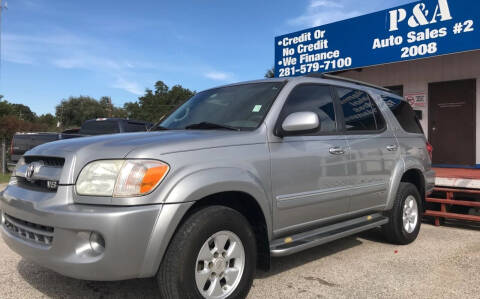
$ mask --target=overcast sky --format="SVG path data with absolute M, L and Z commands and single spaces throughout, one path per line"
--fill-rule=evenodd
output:
M 9 101 L 28 105 L 38 114 L 53 112 L 60 100 L 70 96 L 87 95 L 95 97 L 111 96 L 114 104 L 121 106 L 127 101 L 134 101 L 157 81 L 162 80 L 168 85 L 180 84 L 193 90 L 199 90 L 226 83 L 261 78 L 274 62 L 274 37 L 291 32 L 384 9 L 411 2 L 407 0 L 371 0 L 365 1 L 343 0 L 277 0 L 273 1 L 245 0 L 201 0 L 189 1 L 143 0 L 132 1 L 114 0 L 79 1 L 51 0 L 8 0 L 8 9 L 3 11 L 0 92 Z

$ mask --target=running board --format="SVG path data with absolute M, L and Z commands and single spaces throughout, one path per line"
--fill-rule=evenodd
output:
M 348 236 L 380 226 L 388 223 L 389 219 L 381 214 L 379 213 L 369 215 L 338 223 L 323 227 L 313 230 L 272 241 L 270 248 L 271 256 L 277 257 L 289 255 L 323 244 Z

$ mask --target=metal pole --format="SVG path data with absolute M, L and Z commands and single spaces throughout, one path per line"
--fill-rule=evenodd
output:
M 6 146 L 5 137 L 3 137 L 2 140 L 2 174 L 6 175 Z
M 1 87 L 2 71 L 2 55 L 1 57 L 2 49 L 2 24 L 3 20 L 2 13 L 4 9 L 4 7 L 2 1 L 3 0 L 0 0 L 0 85 Z

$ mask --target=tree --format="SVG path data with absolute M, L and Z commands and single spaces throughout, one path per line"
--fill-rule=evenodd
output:
M 0 97 L 0 116 L 10 115 L 14 112 L 12 112 L 12 109 L 11 104 L 4 100 L 1 100 L 4 97 Z
M 27 132 L 44 131 L 55 128 L 55 121 L 53 115 L 43 115 L 40 117 L 33 113 L 29 107 L 22 104 L 15 104 L 4 100 L 2 95 L 0 95 L 0 138 L 6 138 L 8 142 L 16 132 Z
M 129 118 L 139 119 L 152 122 L 156 122 L 164 116 L 172 111 L 176 107 L 183 103 L 196 93 L 179 85 L 175 85 L 171 89 L 162 81 L 155 82 L 155 90 L 146 89 L 145 94 L 139 98 L 137 102 L 129 102 L 125 103 L 124 108 Z
M 113 117 L 114 110 L 114 106 L 113 105 L 110 97 L 105 96 L 100 98 L 99 103 L 102 109 L 105 113 L 106 117 Z
M 11 104 L 12 110 L 12 114 L 18 117 L 19 119 L 32 122 L 36 120 L 37 117 L 36 114 L 31 111 L 29 107 L 22 104 Z
M 39 116 L 36 122 L 40 124 L 42 124 L 48 127 L 48 130 L 51 131 L 55 130 L 57 125 L 57 118 L 53 115 L 49 113 L 47 114 L 43 114 Z
M 275 68 L 273 67 L 267 71 L 265 75 L 265 78 L 274 78 L 275 76 Z
M 56 108 L 56 116 L 60 121 L 64 128 L 73 127 L 78 127 L 82 125 L 85 120 L 91 119 L 107 117 L 108 111 L 105 111 L 100 102 L 93 98 L 86 96 L 81 96 L 77 97 L 71 97 L 67 99 L 62 100 L 60 104 Z
M 41 124 L 29 122 L 18 118 L 12 115 L 8 115 L 0 118 L 0 137 L 4 137 L 8 140 L 17 132 L 33 132 L 46 131 L 48 127 L 44 124 Z

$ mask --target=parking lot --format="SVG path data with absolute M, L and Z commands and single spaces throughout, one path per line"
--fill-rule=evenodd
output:
M 480 229 L 473 227 L 450 226 L 436 227 L 424 223 L 418 241 L 408 246 L 396 246 L 384 243 L 378 231 L 374 230 L 360 235 L 344 239 L 288 257 L 273 259 L 271 272 L 258 272 L 249 298 L 409 298 L 480 298 Z M 120 282 L 95 282 L 70 279 L 38 266 L 14 253 L 0 239 L 0 298 L 88 298 L 152 298 L 158 296 L 155 281 L 151 279 L 143 279 Z

